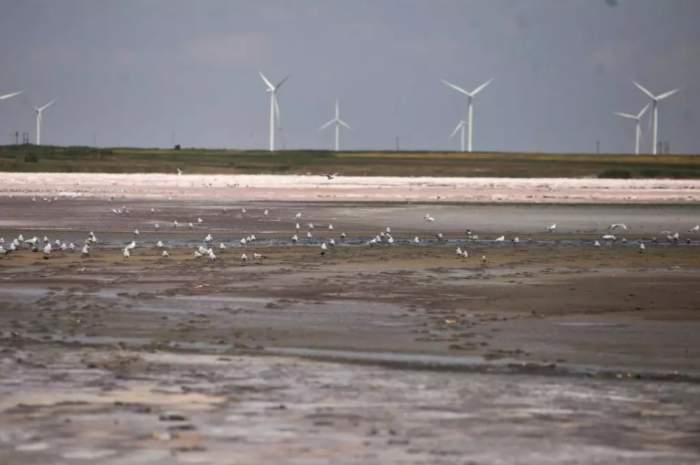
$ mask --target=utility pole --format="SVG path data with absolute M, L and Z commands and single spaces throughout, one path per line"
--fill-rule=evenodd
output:
M 395 138 L 395 149 L 398 153 L 400 150 L 400 139 L 397 135 Z
M 19 145 L 19 131 L 15 131 L 14 136 L 15 134 L 15 145 Z

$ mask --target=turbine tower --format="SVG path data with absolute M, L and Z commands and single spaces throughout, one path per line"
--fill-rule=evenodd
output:
M 465 120 L 461 120 L 450 135 L 450 139 L 454 137 L 454 136 L 459 130 L 461 133 L 460 137 L 460 141 L 461 151 L 464 152 L 465 150 L 465 134 L 466 122 Z
M 681 89 L 675 89 L 656 96 L 637 82 L 633 83 L 652 100 L 652 154 L 656 156 L 658 145 L 658 103 L 663 100 L 678 92 Z
M 34 107 L 36 114 L 36 145 L 41 145 L 41 126 L 43 114 L 43 111 L 50 107 L 50 106 L 54 104 L 55 98 L 45 105 L 41 107 Z
M 322 125 L 319 130 L 325 129 L 335 123 L 335 150 L 336 152 L 340 150 L 340 126 L 344 127 L 350 130 L 351 128 L 347 123 L 340 119 L 339 101 L 336 98 L 335 107 L 335 117 Z
M 629 114 L 628 113 L 616 112 L 615 114 L 624 118 L 631 119 L 636 121 L 635 138 L 635 153 L 637 156 L 640 152 L 641 125 L 641 120 L 643 116 L 649 107 L 648 103 L 637 115 Z
M 24 91 L 19 91 L 15 92 L 3 95 L 0 95 L 0 100 L 5 100 L 13 97 L 18 95 L 22 93 Z
M 280 115 L 278 102 L 277 101 L 277 93 L 279 89 L 289 77 L 289 75 L 287 76 L 275 85 L 272 84 L 270 80 L 265 77 L 262 72 L 258 72 L 267 87 L 267 90 L 270 94 L 270 114 L 269 129 L 270 133 L 269 138 L 269 151 L 275 151 L 275 120 L 279 126 Z
M 467 127 L 467 151 L 472 152 L 473 124 L 473 101 L 474 97 L 491 83 L 493 79 L 488 80 L 470 92 L 467 91 L 462 88 L 443 79 L 442 82 L 453 89 L 467 96 L 468 103 L 466 123 Z

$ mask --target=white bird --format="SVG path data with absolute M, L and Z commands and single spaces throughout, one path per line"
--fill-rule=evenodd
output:
M 134 241 L 130 241 L 132 242 L 128 244 L 125 249 L 127 250 L 134 249 L 136 246 L 136 242 Z
M 258 253 L 253 253 L 253 259 L 257 261 L 261 260 L 263 258 L 262 254 Z
M 620 229 L 624 230 L 628 230 L 628 228 L 626 224 L 620 223 L 618 224 L 611 224 L 609 227 L 610 230 L 615 230 L 619 228 Z
M 180 168 L 177 168 L 177 175 L 180 176 L 184 173 L 183 172 Z
M 642 242 L 640 242 L 639 247 L 639 252 L 642 253 L 645 251 L 646 247 L 644 243 Z
M 455 254 L 458 256 L 462 256 L 462 251 L 461 247 L 457 247 L 455 251 Z
M 0 255 L 5 255 L 9 252 L 2 246 L 4 245 L 0 245 Z
M 195 249 L 193 253 L 194 258 L 197 259 L 201 257 L 202 255 L 202 254 L 199 250 Z
M 328 226 L 328 230 L 334 230 L 334 228 L 332 224 L 329 224 Z
M 394 244 L 394 242 L 395 242 L 393 237 L 391 236 L 389 236 L 387 241 L 389 245 L 390 244 Z
M 336 178 L 337 177 L 339 173 L 335 172 L 337 173 L 328 173 L 324 176 L 326 176 L 328 180 L 332 180 Z M 348 129 L 350 129 L 349 126 Z M 335 150 L 338 151 L 338 149 Z
M 259 73 L 261 78 L 267 86 L 267 92 L 270 93 L 270 101 L 269 142 L 269 151 L 275 151 L 275 121 L 279 127 L 280 116 L 279 105 L 277 99 L 277 93 L 280 88 L 289 77 L 287 76 L 275 85 L 264 75 L 260 72 Z
M 599 241 L 597 240 L 595 240 L 593 245 L 595 246 L 593 247 L 600 247 L 601 245 Z
M 321 131 L 334 124 L 335 134 L 335 142 L 334 149 L 336 152 L 340 150 L 340 130 L 341 126 L 347 129 L 351 129 L 351 127 L 344 121 L 340 118 L 339 102 L 336 98 L 335 105 L 335 114 L 334 118 L 323 124 L 319 129 Z M 328 180 L 332 180 L 337 174 L 337 173 L 333 174 L 326 174 Z
M 312 223 L 308 223 L 308 228 L 310 229 L 314 229 L 314 224 Z
M 89 246 L 86 242 L 86 244 L 84 244 L 81 250 L 81 257 L 87 257 L 89 254 Z
M 68 248 L 70 251 L 74 251 L 76 247 L 74 243 L 72 241 L 70 244 L 69 242 Z
M 475 96 L 489 85 L 493 80 L 493 78 L 483 83 L 473 90 L 469 92 L 462 88 L 443 79 L 442 82 L 449 87 L 467 96 L 468 102 L 466 119 L 467 131 L 467 151 L 472 152 L 473 126 L 473 100 Z
M 311 232 L 309 231 L 307 231 L 306 236 L 309 240 L 310 239 L 313 237 Z
M 297 234 L 294 234 L 291 238 L 292 242 L 295 243 L 298 241 L 298 237 Z
M 157 223 L 155 223 L 154 227 L 157 231 L 160 227 L 161 226 Z
M 163 250 L 161 254 L 162 257 L 169 257 L 169 254 L 167 250 Z
M 213 249 L 209 248 L 207 253 L 209 261 L 215 261 L 217 257 L 216 256 L 213 251 Z
M 415 244 L 419 244 L 420 242 L 420 240 L 418 236 L 415 236 L 413 240 L 413 241 Z
M 192 222 L 189 222 L 188 225 L 189 228 L 192 229 L 194 228 L 194 226 Z
M 164 243 L 160 240 L 158 240 L 156 246 L 158 248 L 164 248 Z
M 498 237 L 494 240 L 497 242 L 501 242 L 505 241 L 505 237 L 506 236 L 502 235 Z
M 296 231 L 297 230 L 300 230 L 300 224 L 297 222 L 295 226 Z
M 247 242 L 246 238 L 241 238 L 240 243 L 241 245 L 245 246 Z
M 219 249 L 223 251 L 224 250 L 226 249 L 226 246 L 222 241 L 219 245 Z
M 520 241 L 519 237 L 517 236 L 513 238 L 512 242 L 515 243 L 519 243 Z
M 325 242 L 323 242 L 320 247 L 321 249 L 321 255 L 324 255 L 327 250 L 327 246 Z
M 130 257 L 130 251 L 128 247 L 123 249 L 123 254 L 124 258 L 126 258 Z
M 555 223 L 546 228 L 548 232 L 553 233 L 557 228 L 557 224 Z
M 690 232 L 696 232 L 700 231 L 700 224 L 699 224 L 695 226 L 688 231 Z
M 173 227 L 176 228 L 177 228 L 179 224 L 177 220 L 174 220 L 173 223 Z
M 88 241 L 94 244 L 98 243 L 97 242 L 97 238 L 94 232 L 90 231 L 89 234 Z
M 203 219 L 200 217 L 197 218 L 197 223 L 200 224 L 203 222 Z
M 269 212 L 268 209 L 265 209 L 263 213 L 265 215 L 263 216 L 268 216 Z
M 602 239 L 605 240 L 615 241 L 616 240 L 616 236 L 615 235 L 607 234 L 602 236 Z
M 482 255 L 481 261 L 482 265 L 484 265 L 488 262 L 487 261 L 486 255 Z
M 296 219 L 300 219 L 302 216 L 302 212 L 297 212 L 295 216 Z
M 341 233 L 340 236 L 341 240 L 344 240 L 347 236 L 345 232 Z
M 48 259 L 52 251 L 52 247 L 51 243 L 47 243 L 44 247 L 43 250 L 44 258 L 47 259 Z
M 436 220 L 428 213 L 424 216 L 424 220 L 428 222 L 433 222 Z
M 386 233 L 389 234 L 391 233 L 391 227 L 387 226 L 385 230 Z
M 134 235 L 138 236 L 140 233 L 141 232 L 137 229 L 135 229 L 133 233 L 134 233 Z
M 335 247 L 336 243 L 334 239 L 332 238 L 330 239 L 329 240 L 329 246 L 334 247 Z
M 204 238 L 204 242 L 211 242 L 213 241 L 213 237 L 210 233 Z
M 246 254 L 244 252 L 241 256 L 241 261 L 245 263 L 246 261 L 247 263 L 248 258 Z

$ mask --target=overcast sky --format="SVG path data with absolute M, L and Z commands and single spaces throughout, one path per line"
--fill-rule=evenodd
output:
M 398 135 L 402 149 L 456 149 L 459 140 L 447 138 L 464 113 L 466 101 L 439 81 L 442 77 L 470 90 L 491 77 L 495 81 L 475 99 L 474 150 L 511 151 L 594 151 L 598 139 L 603 151 L 622 152 L 633 150 L 633 122 L 614 116 L 613 111 L 638 112 L 648 101 L 631 83 L 634 78 L 657 94 L 680 86 L 682 92 L 661 103 L 660 136 L 675 152 L 700 153 L 700 1 L 696 0 L 316 0 L 243 1 L 225 0 L 0 0 L 0 94 L 25 89 L 24 95 L 0 102 L 0 143 L 13 143 L 15 130 L 34 132 L 33 107 L 57 97 L 57 103 L 45 112 L 42 134 L 43 143 L 90 145 L 95 137 L 99 146 L 171 146 L 173 142 L 192 147 L 263 148 L 267 146 L 268 96 L 256 71 L 260 70 L 275 81 L 292 74 L 280 91 L 281 123 L 280 145 L 289 148 L 326 148 L 332 146 L 332 131 L 318 132 L 318 127 L 332 116 L 334 98 L 341 100 L 341 115 L 355 130 L 343 135 L 342 144 L 347 149 L 393 149 Z

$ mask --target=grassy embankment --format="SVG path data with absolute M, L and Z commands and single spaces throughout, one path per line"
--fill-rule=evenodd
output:
M 700 179 L 700 155 L 686 156 L 661 155 L 657 156 L 514 153 L 400 152 L 335 152 L 311 150 L 293 150 L 273 152 L 249 150 L 184 149 L 180 150 L 162 149 L 64 147 L 22 145 L 0 147 L 0 171 L 44 172 L 173 173 L 178 167 L 188 173 L 217 174 L 319 174 L 334 172 L 349 175 L 503 177 L 588 177 Z

